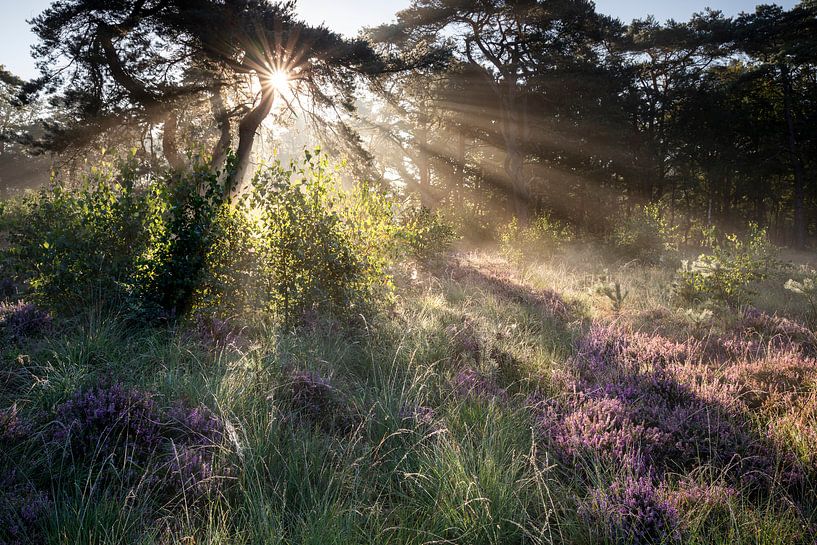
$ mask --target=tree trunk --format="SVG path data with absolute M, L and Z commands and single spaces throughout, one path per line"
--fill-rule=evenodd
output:
M 210 100 L 214 118 L 218 127 L 220 136 L 213 150 L 212 157 L 212 168 L 217 171 L 221 169 L 227 157 L 231 141 L 231 127 L 220 89 L 216 88 L 211 93 Z
M 504 163 L 504 169 L 508 178 L 512 194 L 513 211 L 521 225 L 527 225 L 529 218 L 530 194 L 530 184 L 525 176 L 524 167 L 524 159 L 525 155 L 522 149 L 522 137 L 523 129 L 520 116 L 516 110 L 518 106 L 516 82 L 508 77 L 502 99 L 503 135 L 506 151 L 506 157 Z
M 419 182 L 419 187 L 421 203 L 423 207 L 431 209 L 435 203 L 431 201 L 431 186 L 430 182 L 431 176 L 431 172 L 429 156 L 429 145 L 428 130 L 427 126 L 423 125 L 418 130 L 418 160 Z
M 783 87 L 785 121 L 786 119 L 788 146 L 793 168 L 794 182 L 794 240 L 797 247 L 801 249 L 805 247 L 806 239 L 806 225 L 804 205 L 805 197 L 805 189 L 803 167 L 799 153 L 794 123 L 792 87 L 789 67 L 785 63 L 780 65 Z
M 457 183 L 461 191 L 465 187 L 466 179 L 466 146 L 465 137 L 463 133 L 464 127 L 458 127 L 457 154 Z
M 252 150 L 256 134 L 261 124 L 271 112 L 275 97 L 274 88 L 269 84 L 263 82 L 261 101 L 243 117 L 239 124 L 238 131 L 239 141 L 236 156 L 237 162 L 235 171 L 228 179 L 230 185 L 229 192 L 234 200 L 244 189 L 246 176 L 250 163 Z
M 179 152 L 177 143 L 178 121 L 176 114 L 171 111 L 165 116 L 162 138 L 162 145 L 163 153 L 172 170 L 180 170 L 184 167 L 184 163 Z

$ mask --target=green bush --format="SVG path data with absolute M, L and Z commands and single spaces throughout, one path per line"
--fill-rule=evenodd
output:
M 528 261 L 547 259 L 573 239 L 573 231 L 569 226 L 552 218 L 548 213 L 538 217 L 527 226 L 520 226 L 519 221 L 515 218 L 500 231 L 500 250 L 505 257 L 511 261 L 518 263 Z
M 70 189 L 58 183 L 27 198 L 25 205 L 26 212 L 9 226 L 9 247 L 7 257 L 18 280 L 27 285 L 33 299 L 61 311 L 70 311 L 92 300 L 115 306 L 126 304 L 151 274 L 161 227 L 157 222 L 165 206 L 157 187 L 143 185 L 132 164 L 125 163 L 116 171 L 106 167 L 93 169 L 84 184 L 79 189 Z
M 294 325 L 310 312 L 327 313 L 347 319 L 365 312 L 381 297 L 391 295 L 391 281 L 387 272 L 395 231 L 393 214 L 388 200 L 367 184 L 357 184 L 351 191 L 344 191 L 325 157 L 307 152 L 302 163 L 292 163 L 287 169 L 278 163 L 261 170 L 254 179 L 252 189 L 240 204 L 251 226 L 246 235 L 257 241 L 260 267 L 260 280 L 265 290 L 265 304 L 289 326 Z
M 712 253 L 700 255 L 696 261 L 684 261 L 678 272 L 673 288 L 676 295 L 686 303 L 713 301 L 734 306 L 750 302 L 753 293 L 751 285 L 766 278 L 772 265 L 776 262 L 775 257 L 776 251 L 769 241 L 765 230 L 751 224 L 749 233 L 745 241 L 735 234 L 728 235 L 722 242 L 713 242 Z
M 618 254 L 627 259 L 636 259 L 652 264 L 660 262 L 672 248 L 670 242 L 672 235 L 672 231 L 667 222 L 662 218 L 660 205 L 653 203 L 644 206 L 635 214 L 619 220 L 616 225 L 611 236 L 611 241 Z
M 457 238 L 454 226 L 445 219 L 440 212 L 431 210 L 422 206 L 408 206 L 400 216 L 400 224 L 399 237 L 404 243 L 408 251 L 408 254 L 422 264 L 429 265 L 437 265 L 451 249 Z
M 290 327 L 313 311 L 348 318 L 366 312 L 378 301 L 391 295 L 391 282 L 387 270 L 398 230 L 388 198 L 364 183 L 345 192 L 325 157 L 307 152 L 303 161 L 285 168 L 279 162 L 258 171 L 248 192 L 234 203 L 227 200 L 221 174 L 202 166 L 183 174 L 139 176 L 134 165 L 126 161 L 117 168 L 96 168 L 79 190 L 58 184 L 29 198 L 17 218 L 9 221 L 10 245 L 7 255 L 17 279 L 27 285 L 32 299 L 67 314 L 92 302 L 143 320 L 172 319 L 200 310 L 233 316 L 248 312 L 270 312 Z

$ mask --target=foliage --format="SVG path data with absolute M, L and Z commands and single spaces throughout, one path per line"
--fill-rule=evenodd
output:
M 127 303 L 143 284 L 155 266 L 156 250 L 162 227 L 159 220 L 167 207 L 157 186 L 145 187 L 132 162 L 123 162 L 116 171 L 109 165 L 94 167 L 80 188 L 72 189 L 58 182 L 26 199 L 26 212 L 10 228 L 10 260 L 19 279 L 28 285 L 33 299 L 59 311 L 71 311 L 95 298 L 113 308 Z
M 364 182 L 344 191 L 324 155 L 307 153 L 303 162 L 284 167 L 279 163 L 260 169 L 249 192 L 234 203 L 227 202 L 220 174 L 202 165 L 189 172 L 141 179 L 129 163 L 121 164 L 118 172 L 96 170 L 79 191 L 58 185 L 27 200 L 28 211 L 12 224 L 10 257 L 20 280 L 28 284 L 33 299 L 61 312 L 69 313 L 92 299 L 108 308 L 147 320 L 178 318 L 198 309 L 225 314 L 272 311 L 288 326 L 296 325 L 311 311 L 347 318 L 366 313 L 390 295 L 391 283 L 387 272 L 398 230 L 387 198 Z
M 251 223 L 251 229 L 243 235 L 259 239 L 259 277 L 265 288 L 264 301 L 289 327 L 298 324 L 308 313 L 317 312 L 347 318 L 367 313 L 381 296 L 389 296 L 391 284 L 387 271 L 394 235 L 394 222 L 390 204 L 384 197 L 365 183 L 358 184 L 349 193 L 342 189 L 326 157 L 318 153 L 306 152 L 302 163 L 293 163 L 287 168 L 277 163 L 261 170 L 253 181 L 252 189 L 240 205 Z
M 799 295 L 807 301 L 811 309 L 812 315 L 813 318 L 817 319 L 817 277 L 813 276 L 809 276 L 800 281 L 790 279 L 785 283 L 784 288 L 791 292 Z
M 753 292 L 751 288 L 752 284 L 766 278 L 775 261 L 775 249 L 769 242 L 765 230 L 751 224 L 749 233 L 745 241 L 736 234 L 729 235 L 721 242 L 715 244 L 710 254 L 701 254 L 696 261 L 684 261 L 678 272 L 673 288 L 676 295 L 686 302 L 712 301 L 734 305 L 750 303 Z
M 618 221 L 613 230 L 611 241 L 618 252 L 624 257 L 630 259 L 638 259 L 648 263 L 659 263 L 672 248 L 671 240 L 672 230 L 664 218 L 662 208 L 656 203 L 646 204 L 634 214 L 629 215 Z
M 500 249 L 505 257 L 516 263 L 546 259 L 550 257 L 573 239 L 574 235 L 571 227 L 547 214 L 543 214 L 535 219 L 527 226 L 522 226 L 517 218 L 512 219 L 500 232 Z
M 217 222 L 224 217 L 223 209 L 227 207 L 225 189 L 220 180 L 222 173 L 212 171 L 207 165 L 199 164 L 191 172 L 183 174 L 169 173 L 166 179 L 158 180 L 159 201 L 163 204 L 160 215 L 156 215 L 148 228 L 155 233 L 151 249 L 152 257 L 143 269 L 145 273 L 142 278 L 141 293 L 135 294 L 141 298 L 140 304 L 149 310 L 169 317 L 182 316 L 192 309 L 195 295 L 207 273 L 207 256 L 211 249 L 224 234 L 224 228 Z M 231 157 L 224 174 L 232 169 Z
M 458 238 L 454 226 L 438 211 L 434 211 L 423 206 L 416 206 L 405 209 L 400 215 L 400 229 L 398 235 L 407 247 L 410 255 L 422 264 L 433 265 L 444 259 Z

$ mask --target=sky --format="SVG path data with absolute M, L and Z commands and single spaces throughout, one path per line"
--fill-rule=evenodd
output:
M 316 24 L 323 23 L 334 30 L 347 35 L 355 35 L 360 28 L 390 21 L 396 12 L 408 6 L 410 0 L 298 0 L 298 11 L 308 22 Z M 0 0 L 0 64 L 23 78 L 32 78 L 35 74 L 34 62 L 30 55 L 30 46 L 35 41 L 26 21 L 39 13 L 50 4 L 51 0 Z M 648 2 L 633 0 L 596 0 L 597 10 L 602 13 L 613 15 L 627 22 L 633 19 L 653 15 L 660 20 L 670 19 L 687 20 L 692 13 L 702 11 L 709 6 L 720 10 L 729 15 L 734 15 L 742 11 L 753 11 L 755 4 L 762 0 L 655 0 Z M 780 4 L 788 8 L 796 4 L 796 0 L 776 0 Z

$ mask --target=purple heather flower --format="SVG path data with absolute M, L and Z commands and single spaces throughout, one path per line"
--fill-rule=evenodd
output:
M 608 489 L 595 493 L 587 504 L 581 509 L 581 513 L 592 523 L 601 529 L 609 540 L 637 545 L 662 545 L 681 542 L 680 522 L 677 511 L 667 500 L 661 498 L 660 492 L 649 477 L 630 477 L 623 480 L 612 483 Z
M 16 405 L 4 410 L 0 410 L 0 444 L 12 444 L 23 439 L 30 434 L 31 430 L 30 424 L 21 418 Z
M 27 338 L 40 336 L 46 333 L 51 329 L 53 321 L 50 315 L 33 304 L 22 302 L 16 303 L 0 303 L 0 328 L 12 339 L 16 342 L 22 342 Z
M 224 422 L 207 407 L 203 405 L 190 408 L 181 405 L 177 405 L 170 409 L 168 414 L 170 418 L 184 434 L 188 442 L 197 443 L 205 445 L 216 445 L 222 442 L 224 434 Z
M 96 452 L 107 453 L 120 450 L 126 451 L 130 459 L 144 462 L 158 449 L 162 441 L 159 411 L 150 395 L 142 391 L 127 389 L 118 383 L 108 387 L 98 387 L 76 393 L 73 398 L 57 407 L 53 437 L 56 442 L 66 444 L 76 455 Z
M 419 425 L 428 427 L 432 425 L 436 417 L 436 414 L 433 408 L 420 405 L 411 405 L 409 406 L 404 406 L 399 413 L 399 417 L 403 420 L 411 421 Z
M 37 543 L 41 541 L 40 530 L 44 520 L 52 510 L 53 502 L 46 494 L 38 490 L 28 482 L 21 482 L 13 472 L 8 472 L 0 481 L 3 491 L 0 495 L 0 543 L 11 545 L 21 545 L 31 543 Z

